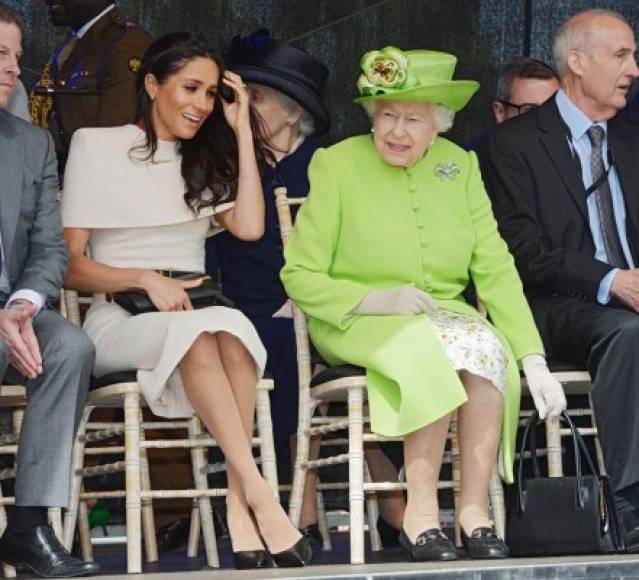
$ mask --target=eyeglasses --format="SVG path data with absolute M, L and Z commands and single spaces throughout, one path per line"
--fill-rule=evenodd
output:
M 517 114 L 520 115 L 529 111 L 539 106 L 538 104 L 532 103 L 515 104 L 505 100 L 500 100 L 499 102 L 504 105 L 512 108 L 517 110 Z

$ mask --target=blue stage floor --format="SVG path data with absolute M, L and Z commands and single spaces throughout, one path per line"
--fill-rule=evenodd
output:
M 249 580 L 289 579 L 372 580 L 426 579 L 465 580 L 548 580 L 552 579 L 571 580 L 583 579 L 594 580 L 639 580 L 639 555 L 565 557 L 526 559 L 513 558 L 500 561 L 476 561 L 462 560 L 452 563 L 423 564 L 406 562 L 399 548 L 376 553 L 367 550 L 367 564 L 360 566 L 348 565 L 348 538 L 346 534 L 332 534 L 334 550 L 330 553 L 318 552 L 311 566 L 301 569 L 272 569 L 249 571 L 236 571 L 232 569 L 231 553 L 227 541 L 219 544 L 221 569 L 207 569 L 203 552 L 195 559 L 186 559 L 185 550 L 161 555 L 158 563 L 144 566 L 144 580 L 176 579 Z M 103 569 L 99 580 L 132 578 L 126 575 L 124 546 L 96 547 L 95 556 Z

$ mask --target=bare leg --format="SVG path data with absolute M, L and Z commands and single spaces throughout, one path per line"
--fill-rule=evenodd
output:
M 370 470 L 373 482 L 393 481 L 397 481 L 398 477 L 398 472 L 394 465 L 377 444 L 367 444 L 365 447 L 365 457 Z M 380 514 L 383 519 L 394 528 L 401 529 L 403 519 L 406 507 L 403 491 L 399 491 L 377 492 L 377 496 Z
M 468 401 L 458 409 L 458 415 L 461 473 L 461 485 L 460 502 L 458 518 L 464 531 L 469 535 L 476 527 L 491 526 L 492 522 L 489 514 L 488 499 L 489 485 L 496 459 L 501 434 L 503 407 L 503 397 L 489 380 L 466 371 L 460 371 L 459 375 L 467 391 Z
M 441 528 L 437 495 L 437 487 L 451 414 L 448 414 L 435 422 L 406 436 L 404 442 L 404 453 L 408 494 L 408 499 L 403 522 L 403 528 L 411 542 L 415 543 L 417 536 L 426 529 Z
M 220 332 L 216 334 L 220 358 L 229 381 L 240 416 L 247 442 L 250 446 L 253 432 L 255 409 L 255 397 L 256 369 L 253 359 L 237 338 L 229 333 Z M 227 521 L 234 551 L 255 550 L 264 549 L 256 529 L 247 503 L 234 469 L 229 466 L 227 470 L 228 492 L 226 499 L 227 509 Z
M 254 513 L 263 538 L 271 552 L 279 552 L 289 548 L 300 538 L 300 534 L 290 523 L 284 511 L 274 498 L 267 484 L 257 469 L 251 450 L 246 438 L 236 436 L 246 432 L 239 408 L 247 405 L 247 400 L 238 405 L 230 381 L 221 358 L 218 338 L 214 335 L 201 334 L 181 361 L 180 368 L 187 396 L 201 419 L 217 441 L 225 456 L 229 470 L 234 473 L 231 477 L 233 485 L 239 484 L 247 504 Z M 248 402 L 249 407 L 254 407 L 254 393 Z

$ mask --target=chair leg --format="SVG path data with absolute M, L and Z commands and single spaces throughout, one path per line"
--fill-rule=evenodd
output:
M 368 521 L 369 533 L 369 537 L 372 551 L 381 551 L 383 547 L 381 542 L 381 538 L 377 529 L 377 522 L 379 515 L 379 509 L 377 495 L 375 492 L 365 493 L 366 509 L 366 513 Z M 367 464 L 364 460 L 364 481 L 369 484 L 372 480 L 372 478 Z
M 559 477 L 563 476 L 563 468 L 562 463 L 560 425 L 559 418 L 546 418 L 547 459 L 548 463 L 548 477 Z
M 0 534 L 2 534 L 6 528 L 7 524 L 6 510 L 4 504 L 0 504 Z M 16 578 L 16 572 L 15 568 L 7 564 L 2 565 L 4 576 L 6 578 Z M 2 488 L 0 484 L 0 498 L 3 498 Z
M 495 465 L 490 483 L 489 491 L 492 516 L 497 535 L 503 540 L 505 540 L 505 504 L 504 493 L 502 483 L 496 466 Z
M 153 502 L 151 498 L 142 498 L 141 502 L 142 510 L 142 522 L 144 542 L 146 553 L 147 562 L 158 562 L 158 552 L 155 531 L 155 524 L 153 508 Z M 151 491 L 151 485 L 147 449 L 141 446 L 140 449 L 140 459 L 141 491 Z M 142 444 L 145 440 L 144 430 L 140 428 L 140 443 Z M 139 417 L 139 423 L 142 424 L 143 420 L 142 412 L 140 410 Z
M 307 473 L 306 465 L 309 459 L 310 438 L 306 427 L 300 422 L 297 434 L 297 440 L 293 479 L 289 500 L 289 518 L 295 528 L 299 526 Z
M 455 536 L 455 544 L 458 548 L 462 545 L 461 538 L 461 527 L 458 516 L 459 512 L 460 492 L 461 474 L 461 470 L 459 446 L 459 441 L 457 431 L 457 415 L 455 411 L 451 419 L 449 430 L 450 434 L 451 456 L 452 469 L 453 491 L 454 518 Z
M 596 430 L 594 440 L 598 466 L 600 474 L 606 474 L 605 462 L 597 428 L 596 421 L 592 399 L 592 394 L 589 392 L 588 397 L 590 411 L 591 423 L 592 427 Z
M 363 445 L 363 394 L 361 388 L 351 388 L 348 392 L 349 442 L 349 496 L 350 518 L 350 564 L 363 564 L 365 560 L 364 553 L 364 494 L 363 490 L 364 468 Z
M 90 562 L 94 561 L 91 539 L 91 535 L 88 514 L 88 507 L 86 501 L 80 501 L 78 512 L 78 529 L 79 533 L 82 558 L 85 562 Z
M 261 467 L 263 476 L 269 485 L 276 499 L 280 502 L 279 492 L 272 424 L 272 418 L 268 391 L 264 389 L 257 389 L 256 394 L 256 413 L 258 436 L 260 440 L 260 445 Z
M 141 480 L 140 457 L 140 425 L 139 421 L 140 403 L 140 395 L 136 392 L 127 392 L 124 398 L 125 430 L 124 436 L 125 442 L 126 507 L 127 560 L 127 570 L 129 574 L 142 572 L 141 537 Z
M 332 549 L 332 543 L 325 508 L 323 497 L 323 493 L 317 490 L 316 495 L 317 503 L 318 523 L 319 529 L 323 539 L 323 545 L 322 547 L 323 551 L 330 552 Z M 319 477 L 316 482 L 319 484 Z
M 85 445 L 83 439 L 86 432 L 86 424 L 89 418 L 92 408 L 85 408 L 82 419 L 80 423 L 74 444 L 73 451 L 71 471 L 71 487 L 69 504 L 69 508 L 66 512 L 64 520 L 64 545 L 67 550 L 71 552 L 75 530 L 77 524 L 79 504 L 79 496 L 82 485 L 82 476 L 77 474 L 84 464 L 84 453 Z
M 201 527 L 200 524 L 199 507 L 198 500 L 194 498 L 191 512 L 190 527 L 187 551 L 187 557 L 192 558 L 197 557 Z
M 219 558 L 217 547 L 210 496 L 200 496 L 198 499 L 200 522 L 202 529 L 207 558 L 207 562 L 210 567 L 219 568 Z M 193 447 L 191 451 L 192 465 L 195 489 L 199 491 L 209 490 L 208 485 L 207 476 L 203 472 L 206 462 L 205 452 L 203 447 Z M 203 433 L 201 422 L 197 416 L 193 416 L 190 421 L 188 431 L 190 440 L 197 440 Z

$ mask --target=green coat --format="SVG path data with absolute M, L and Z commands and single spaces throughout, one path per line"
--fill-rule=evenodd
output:
M 461 294 L 472 279 L 509 356 L 508 385 L 505 400 L 502 446 L 506 480 L 511 482 L 520 397 L 520 379 L 516 361 L 528 354 L 544 352 L 510 252 L 499 234 L 480 175 L 476 157 L 439 136 L 421 161 L 409 169 L 390 166 L 379 157 L 368 134 L 346 140 L 316 152 L 309 167 L 310 195 L 298 214 L 294 230 L 285 252 L 286 262 L 281 274 L 287 293 L 308 314 L 311 339 L 323 357 L 332 365 L 348 363 L 366 367 L 372 431 L 389 436 L 405 435 L 431 423 L 467 401 L 465 390 L 433 329 L 428 316 L 362 316 L 350 314 L 370 290 L 413 284 L 437 298 L 440 307 L 482 319 L 477 311 L 463 301 Z

